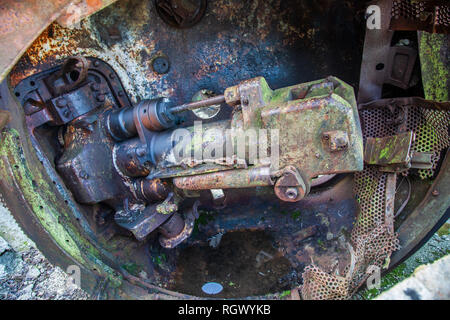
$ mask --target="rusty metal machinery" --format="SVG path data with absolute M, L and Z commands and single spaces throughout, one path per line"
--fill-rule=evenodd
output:
M 261 76 L 225 89 L 224 95 L 172 107 L 168 98 L 161 98 L 142 101 L 135 106 L 130 106 L 125 94 L 113 71 L 102 60 L 73 56 L 61 66 L 33 76 L 17 86 L 26 114 L 26 120 L 32 131 L 44 125 L 57 127 L 61 150 L 56 162 L 57 170 L 79 203 L 91 205 L 105 203 L 115 211 L 115 221 L 122 227 L 132 232 L 137 239 L 143 241 L 151 232 L 160 231 L 160 245 L 171 249 L 190 236 L 197 216 L 197 204 L 185 215 L 179 210 L 185 197 L 184 192 L 215 189 L 231 189 L 272 186 L 276 195 L 284 202 L 298 202 L 310 193 L 312 180 L 320 176 L 360 171 L 363 167 L 363 151 L 361 130 L 353 89 L 339 79 L 331 77 L 323 80 L 272 90 Z M 175 129 L 178 113 L 202 108 L 224 102 L 233 110 L 231 119 L 210 123 L 199 130 L 193 127 L 182 128 L 188 134 L 189 142 L 179 147 Z M 258 153 L 266 157 L 251 159 L 252 137 L 245 137 L 250 132 L 272 131 L 270 145 L 259 140 Z M 213 154 L 204 153 L 208 148 L 217 151 Z M 25 83 L 34 83 L 31 88 Z
M 372 274 L 392 268 L 417 249 L 448 218 L 449 196 L 449 91 L 448 34 L 448 25 L 449 1 L 378 0 L 374 1 L 218 0 L 120 0 L 38 2 L 7 0 L 0 11 L 4 24 L 0 23 L 0 128 L 0 188 L 2 198 L 24 230 L 52 262 L 65 268 L 75 263 L 81 267 L 83 288 L 98 298 L 187 298 L 206 296 L 199 285 L 214 280 L 225 285 L 219 298 L 287 298 L 281 293 L 290 290 L 305 299 L 348 299 L 355 294 Z M 383 18 L 379 29 L 368 29 L 370 5 L 377 5 Z

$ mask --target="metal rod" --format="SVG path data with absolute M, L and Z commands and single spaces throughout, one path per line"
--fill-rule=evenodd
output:
M 193 110 L 213 105 L 218 104 L 225 102 L 225 97 L 224 95 L 220 95 L 214 97 L 199 101 L 197 101 L 177 106 L 170 108 L 169 111 L 173 114 L 175 114 L 190 110 Z

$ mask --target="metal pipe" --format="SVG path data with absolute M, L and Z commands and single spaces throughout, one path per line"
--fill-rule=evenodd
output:
M 173 114 L 177 114 L 186 111 L 193 110 L 217 104 L 220 104 L 225 102 L 225 97 L 224 95 L 220 95 L 218 96 L 212 97 L 204 100 L 188 103 L 170 108 L 169 111 Z
M 270 176 L 270 167 L 259 167 L 255 168 L 238 170 L 229 170 L 193 176 L 174 178 L 173 183 L 177 188 L 187 190 L 198 190 L 221 189 L 250 188 L 264 186 L 270 186 L 274 183 Z

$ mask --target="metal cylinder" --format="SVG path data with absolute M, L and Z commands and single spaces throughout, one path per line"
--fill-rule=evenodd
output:
M 168 183 L 163 182 L 159 179 L 148 180 L 146 179 L 138 179 L 134 184 L 135 189 L 138 197 L 141 199 L 153 202 L 165 200 L 169 194 L 169 190 L 167 184 Z
M 121 172 L 123 174 L 130 177 L 145 177 L 150 173 L 150 169 L 152 165 L 151 162 L 147 161 L 146 158 L 140 155 L 146 156 L 146 148 L 137 137 L 118 144 L 114 148 L 113 153 L 113 157 L 116 166 Z
M 160 226 L 159 230 L 161 233 L 165 238 L 170 239 L 175 237 L 179 235 L 183 230 L 185 226 L 185 222 L 183 218 L 178 213 L 174 213 L 167 222 Z
M 221 189 L 248 188 L 263 186 L 271 186 L 274 182 L 271 177 L 269 167 L 258 167 L 256 168 L 237 170 L 229 170 L 194 176 L 174 178 L 173 181 L 174 185 L 178 188 L 186 190 L 198 190 Z
M 122 141 L 137 135 L 136 127 L 134 121 L 134 107 L 125 108 L 120 110 L 111 112 L 107 117 L 107 128 L 111 136 L 117 141 Z
M 163 98 L 157 98 L 159 99 L 147 100 L 143 100 L 136 108 L 135 121 L 141 121 L 142 125 L 147 129 L 151 131 L 162 131 L 174 126 L 175 117 L 174 117 L 169 110 L 168 105 L 168 100 Z
M 106 126 L 111 136 L 117 141 L 122 141 L 133 137 L 137 135 L 139 130 L 138 129 L 141 125 L 146 129 L 152 131 L 163 131 L 173 126 L 176 118 L 169 112 L 167 99 L 161 98 L 150 100 L 142 100 L 137 106 L 114 111 L 111 112 L 107 117 L 107 121 Z

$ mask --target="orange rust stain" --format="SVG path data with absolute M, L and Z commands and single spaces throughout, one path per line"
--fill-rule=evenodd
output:
M 52 23 L 31 45 L 23 56 L 11 71 L 10 76 L 11 85 L 14 87 L 22 80 L 31 75 L 37 73 L 46 69 L 57 63 L 58 61 L 74 54 L 74 50 L 79 48 L 79 40 L 75 40 L 83 38 L 78 35 L 82 31 L 65 29 L 56 23 Z
M 86 4 L 90 7 L 92 7 L 96 9 L 102 7 L 103 3 L 102 0 L 86 0 Z

